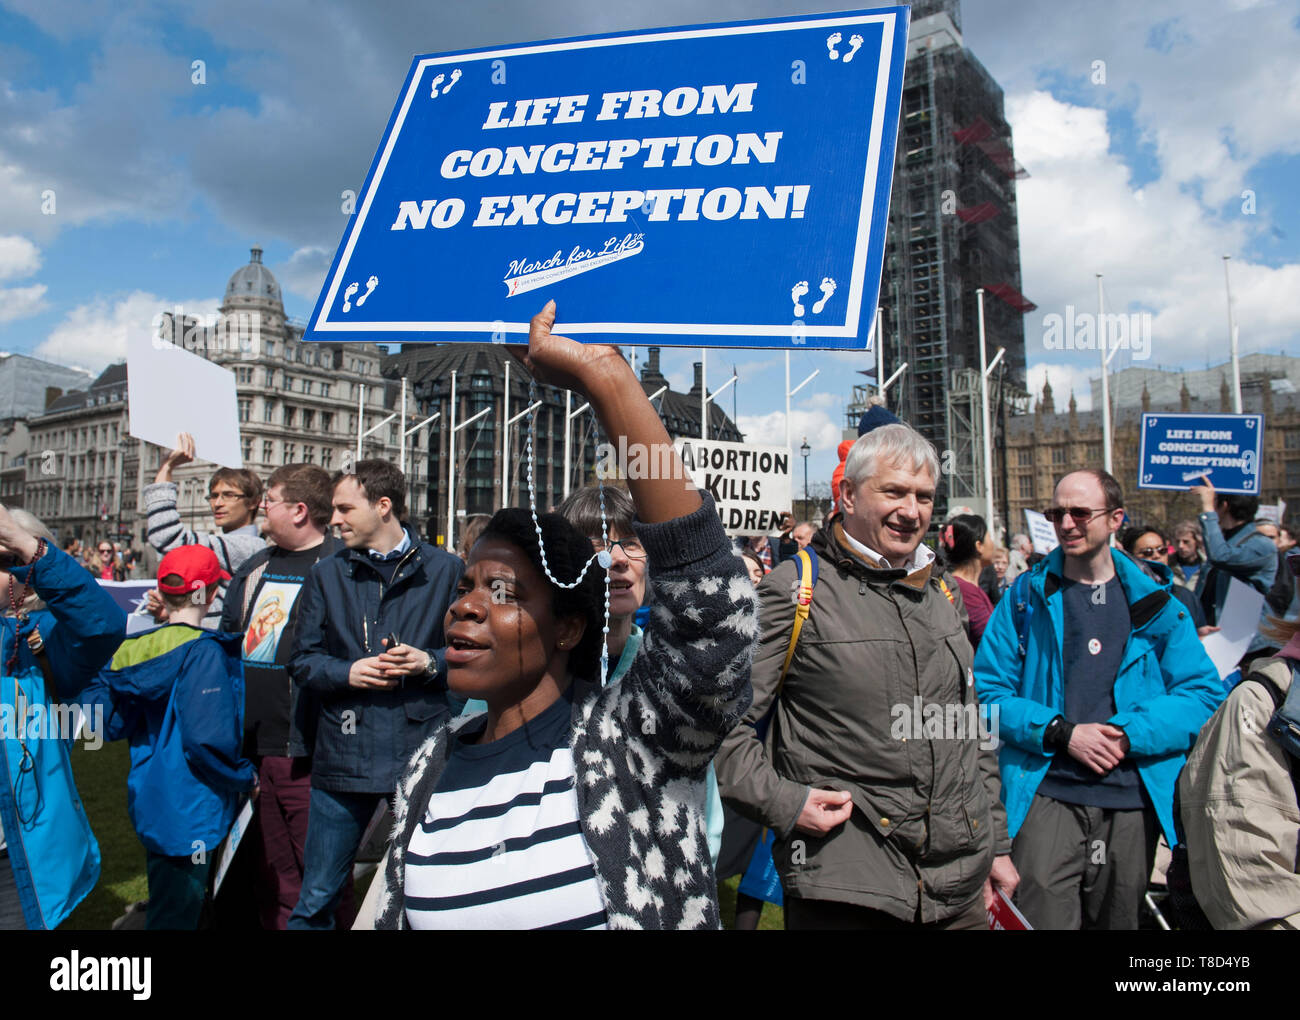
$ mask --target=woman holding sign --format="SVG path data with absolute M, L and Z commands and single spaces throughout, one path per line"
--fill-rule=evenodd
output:
M 474 547 L 446 621 L 448 682 L 455 695 L 485 700 L 488 711 L 444 726 L 416 753 L 396 793 L 394 838 L 357 921 L 361 928 L 717 928 L 720 917 L 704 828 L 705 773 L 723 737 L 740 719 L 749 702 L 749 669 L 756 633 L 756 599 L 708 498 L 689 485 L 679 463 L 668 478 L 629 481 L 637 513 L 636 536 L 647 553 L 656 607 L 640 652 L 619 684 L 599 687 L 599 662 L 605 624 L 604 583 L 590 540 L 558 515 L 506 509 L 496 514 Z M 671 441 L 625 361 L 612 348 L 584 346 L 551 334 L 553 303 L 532 320 L 526 363 L 538 381 L 571 389 L 587 396 L 613 444 L 671 449 Z

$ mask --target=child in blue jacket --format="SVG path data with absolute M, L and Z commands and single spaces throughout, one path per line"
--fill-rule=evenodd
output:
M 170 551 L 159 564 L 158 587 L 168 612 L 168 623 L 128 638 L 85 694 L 88 700 L 105 703 L 105 738 L 130 740 L 131 766 L 127 781 L 129 815 L 146 850 L 149 894 L 146 929 L 195 929 L 202 914 L 213 856 L 232 825 L 241 793 L 255 785 L 253 765 L 242 757 L 244 685 L 240 651 L 241 635 L 203 630 L 202 621 L 222 579 L 229 580 L 211 549 L 193 544 Z

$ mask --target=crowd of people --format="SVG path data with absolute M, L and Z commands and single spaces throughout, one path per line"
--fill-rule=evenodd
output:
M 780 536 L 729 540 L 709 496 L 686 481 L 686 471 L 576 492 L 551 513 L 509 508 L 465 522 L 457 556 L 428 544 L 407 521 L 406 479 L 391 462 L 364 459 L 334 477 L 314 464 L 285 464 L 263 482 L 249 471 L 221 469 L 209 481 L 215 532 L 183 527 L 172 472 L 195 456 L 184 434 L 145 491 L 146 539 L 161 556 L 145 628 L 126 636 L 126 619 L 100 584 L 138 573 L 141 556 L 101 540 L 84 560 L 28 513 L 0 508 L 0 597 L 6 601 L 0 682 L 4 704 L 74 704 L 131 748 L 126 807 L 146 853 L 149 929 L 255 924 L 265 928 L 719 928 L 718 880 L 741 874 L 734 927 L 756 928 L 765 903 L 781 903 L 786 928 L 985 929 L 1003 897 L 1035 928 L 1138 928 L 1160 842 L 1174 850 L 1168 879 L 1175 920 L 1187 926 L 1291 926 L 1300 917 L 1293 751 L 1276 721 L 1300 716 L 1290 682 L 1300 654 L 1295 595 L 1300 556 L 1289 529 L 1256 520 L 1257 500 L 1195 487 L 1204 512 L 1171 528 L 1127 522 L 1120 483 L 1096 467 L 1066 473 L 1046 510 L 1060 544 L 1044 556 L 1021 534 L 1006 545 L 973 513 L 932 522 L 940 462 L 930 442 L 878 406 L 843 453 L 835 511 L 822 523 L 784 519 Z M 98 881 L 99 850 L 73 781 L 67 738 L 32 739 L 22 727 L 3 735 L 8 782 L 0 785 L 0 927 L 54 928 Z M 618 352 L 552 336 L 550 305 L 534 319 L 526 363 L 536 379 L 580 393 L 620 447 L 672 449 L 665 429 Z M 1266 620 L 1226 684 L 1202 643 L 1216 631 L 1234 578 L 1267 595 Z M 358 851 L 379 824 L 388 842 L 362 903 L 351 888 Z M 249 802 L 252 822 L 214 903 L 216 853 Z

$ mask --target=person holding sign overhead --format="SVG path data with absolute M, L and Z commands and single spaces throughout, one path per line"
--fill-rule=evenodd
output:
M 266 547 L 255 522 L 262 497 L 262 484 L 254 473 L 246 469 L 221 468 L 211 477 L 207 499 L 220 534 L 195 531 L 184 527 L 177 507 L 178 487 L 172 478 L 172 470 L 195 460 L 195 441 L 189 433 L 179 433 L 175 447 L 163 459 L 153 483 L 144 487 L 143 501 L 147 519 L 146 539 L 160 555 L 185 545 L 204 545 L 215 553 L 223 573 L 230 577 L 249 557 Z M 218 629 L 229 579 L 223 580 L 202 625 L 209 630 Z M 149 610 L 159 621 L 168 618 L 163 601 L 156 593 L 150 593 Z
M 446 618 L 448 681 L 454 694 L 485 700 L 487 711 L 439 727 L 412 759 L 396 790 L 394 838 L 357 921 L 378 928 L 521 928 L 718 929 L 719 911 L 704 825 L 706 771 L 719 743 L 747 708 L 757 600 L 728 542 L 710 496 L 689 484 L 679 463 L 667 477 L 628 479 L 636 514 L 634 535 L 649 567 L 656 607 L 639 650 L 619 682 L 600 687 L 600 658 L 605 635 L 602 565 L 614 560 L 594 552 L 591 540 L 562 516 L 511 508 L 497 512 L 474 547 Z M 616 349 L 583 345 L 551 334 L 556 308 L 551 302 L 532 321 L 526 364 L 539 382 L 568 388 L 588 398 L 610 440 L 677 455 L 657 414 Z
M 1192 487 L 1190 493 L 1201 501 L 1200 517 L 1207 565 L 1199 571 L 1195 591 L 1205 610 L 1207 621 L 1212 624 L 1217 623 L 1226 599 L 1230 582 L 1234 577 L 1264 593 L 1268 592 L 1273 583 L 1277 568 L 1277 550 L 1272 540 L 1259 533 L 1253 523 L 1259 506 L 1258 497 L 1249 495 L 1217 492 L 1208 476 L 1201 476 L 1205 484 Z

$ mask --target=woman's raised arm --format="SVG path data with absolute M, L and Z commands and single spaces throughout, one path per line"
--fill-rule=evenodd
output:
M 629 464 L 620 464 L 641 521 L 655 523 L 677 519 L 698 510 L 702 502 L 658 415 L 650 403 L 630 366 L 612 346 L 584 345 L 550 332 L 555 322 L 555 301 L 550 301 L 531 321 L 527 356 L 516 353 L 538 381 L 579 392 L 588 399 L 605 432 L 621 459 L 625 453 L 632 465 L 646 465 L 646 471 L 629 470 Z

